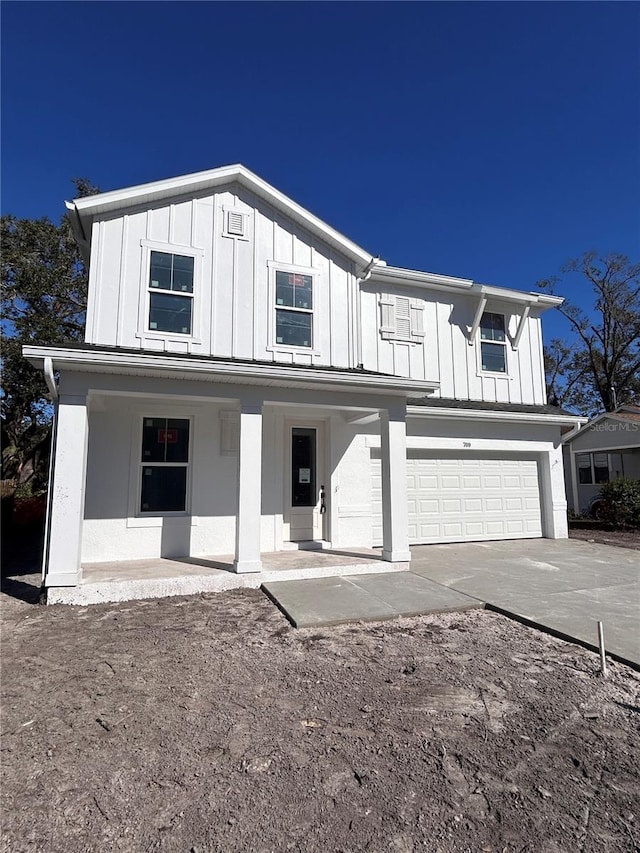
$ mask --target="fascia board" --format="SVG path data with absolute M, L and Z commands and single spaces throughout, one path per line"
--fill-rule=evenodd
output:
M 443 275 L 401 268 L 375 265 L 372 270 L 368 281 L 399 285 L 406 285 L 453 292 L 466 291 L 471 289 L 474 281 Z
M 476 284 L 473 280 L 401 268 L 375 265 L 368 280 L 374 282 L 398 285 L 404 285 L 448 292 L 457 292 L 475 293 L 494 299 L 526 305 L 536 305 L 541 311 L 563 303 L 564 298 L 531 292 L 527 292 L 487 285 Z
M 564 302 L 564 298 L 532 292 L 527 292 L 487 285 L 477 285 L 477 291 L 481 294 L 493 299 L 502 301 L 518 303 L 524 305 L 535 306 L 541 311 L 560 305 Z
M 104 193 L 77 199 L 66 205 L 76 210 L 81 219 L 89 219 L 102 214 L 115 212 L 137 205 L 167 200 L 179 195 L 200 192 L 207 189 L 235 182 L 239 183 L 276 208 L 285 212 L 292 220 L 302 225 L 334 247 L 338 249 L 364 267 L 374 260 L 373 256 L 308 211 L 271 185 L 240 164 L 228 166 Z
M 407 413 L 409 417 L 428 418 L 440 418 L 489 421 L 508 421 L 567 425 L 565 424 L 586 423 L 588 419 L 566 415 L 557 415 L 540 413 L 500 412 L 468 409 L 408 406 Z
M 347 374 L 338 370 L 321 370 L 294 368 L 275 364 L 271 366 L 244 364 L 228 361 L 214 363 L 203 359 L 188 360 L 165 355 L 106 353 L 70 349 L 24 346 L 23 356 L 37 367 L 42 367 L 46 358 L 51 359 L 55 369 L 86 370 L 109 368 L 122 372 L 141 370 L 153 370 L 168 377 L 177 372 L 188 375 L 195 379 L 211 377 L 231 382 L 234 377 L 259 384 L 274 383 L 289 385 L 293 382 L 303 382 L 323 387 L 347 388 L 353 391 L 380 391 L 387 395 L 409 398 L 419 398 L 439 388 L 439 382 L 415 381 L 393 376 L 357 375 Z

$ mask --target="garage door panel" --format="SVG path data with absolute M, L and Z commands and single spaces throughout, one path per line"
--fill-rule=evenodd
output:
M 407 461 L 409 532 L 411 544 L 444 542 L 493 540 L 504 538 L 533 538 L 542 536 L 542 532 L 537 462 L 533 459 L 519 458 L 484 458 L 480 456 L 450 457 L 446 458 L 426 457 L 425 452 L 411 450 Z M 372 460 L 372 480 L 374 520 L 374 544 L 382 544 L 380 459 Z

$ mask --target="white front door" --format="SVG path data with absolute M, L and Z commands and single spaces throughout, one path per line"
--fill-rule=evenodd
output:
M 323 422 L 299 421 L 286 422 L 285 475 L 285 521 L 284 538 L 289 541 L 296 542 L 323 539 L 325 474 L 324 459 L 324 426 Z

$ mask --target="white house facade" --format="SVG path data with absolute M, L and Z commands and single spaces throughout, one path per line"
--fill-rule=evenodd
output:
M 245 168 L 232 166 L 75 200 L 67 205 L 90 273 L 85 343 L 65 346 L 24 348 L 27 359 L 44 370 L 56 407 L 52 476 L 43 574 L 50 593 L 82 585 L 83 565 L 171 557 L 197 558 L 232 554 L 235 573 L 261 573 L 262 554 L 292 548 L 380 548 L 388 564 L 409 563 L 410 544 L 567 536 L 561 435 L 576 426 L 576 418 L 546 404 L 540 315 L 562 300 L 551 296 L 477 284 L 470 280 L 391 267 L 350 241 Z

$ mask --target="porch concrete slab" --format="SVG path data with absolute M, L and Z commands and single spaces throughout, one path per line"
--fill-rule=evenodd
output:
M 483 606 L 482 602 L 408 572 L 322 578 L 297 581 L 276 581 L 263 584 L 262 589 L 296 628 L 326 626 L 359 621 L 378 621 L 403 616 L 409 616 L 453 610 L 463 610 Z
M 592 647 L 597 648 L 597 621 L 603 621 L 607 651 L 625 661 L 640 666 L 640 553 L 628 549 L 573 540 L 513 540 L 501 542 L 422 546 L 412 548 L 412 572 L 456 590 L 482 599 L 490 606 Z

